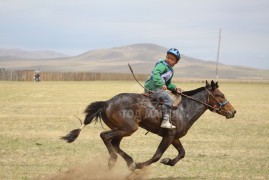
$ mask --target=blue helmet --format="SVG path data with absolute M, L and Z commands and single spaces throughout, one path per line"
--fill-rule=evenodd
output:
M 181 58 L 180 55 L 179 51 L 175 48 L 172 48 L 168 50 L 167 53 L 167 54 L 171 54 L 175 56 L 177 60 L 177 61 Z

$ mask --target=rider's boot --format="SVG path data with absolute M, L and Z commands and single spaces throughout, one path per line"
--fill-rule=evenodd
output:
M 177 128 L 173 125 L 172 125 L 170 121 L 171 117 L 171 110 L 172 112 L 171 108 L 165 105 L 162 106 L 163 114 L 163 119 L 161 125 L 162 128 L 172 129 Z

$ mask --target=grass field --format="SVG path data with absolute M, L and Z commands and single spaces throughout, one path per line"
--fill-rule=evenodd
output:
M 89 103 L 99 100 L 106 100 L 119 93 L 124 92 L 140 93 L 142 89 L 134 82 L 93 82 L 42 82 L 38 83 L 28 82 L 0 81 L 0 174 L 0 179 L 106 179 L 123 179 L 129 172 L 122 159 L 118 157 L 118 163 L 114 170 L 109 171 L 107 167 L 108 153 L 99 135 L 104 129 L 100 123 L 91 124 L 84 129 L 74 143 L 68 144 L 59 140 L 60 136 L 64 135 L 71 130 L 80 126 L 79 122 L 75 117 L 84 118 L 83 110 Z M 186 136 L 181 139 L 183 145 L 186 151 L 186 156 L 173 167 L 163 165 L 158 162 L 138 173 L 140 178 L 153 179 L 269 179 L 269 84 L 247 84 L 220 82 L 220 88 L 237 111 L 236 118 L 227 120 L 223 117 L 208 111 L 195 123 Z M 122 148 L 133 157 L 135 161 L 139 162 L 147 160 L 153 155 L 160 141 L 160 137 L 150 133 L 145 136 L 146 130 L 139 129 L 135 134 L 122 140 Z M 204 86 L 200 83 L 176 83 L 185 90 L 189 90 Z M 172 145 L 163 156 L 173 158 L 178 154 Z

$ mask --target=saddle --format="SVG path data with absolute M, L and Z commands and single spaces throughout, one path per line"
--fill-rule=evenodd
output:
M 162 98 L 159 98 L 159 99 L 153 95 L 149 93 L 145 92 L 141 94 L 149 98 L 152 103 L 157 109 L 161 109 L 162 104 L 163 106 L 163 102 Z M 181 101 L 181 95 L 170 92 L 172 91 L 167 91 L 173 99 L 174 103 L 173 104 L 173 109 L 177 109 L 179 105 L 179 104 Z

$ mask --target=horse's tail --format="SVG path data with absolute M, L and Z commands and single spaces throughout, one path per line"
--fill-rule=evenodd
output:
M 102 117 L 102 112 L 105 110 L 106 106 L 106 101 L 96 101 L 98 102 L 94 102 L 88 105 L 86 109 L 85 108 L 84 113 L 86 113 L 86 116 L 84 122 L 80 128 L 79 129 L 75 129 L 71 131 L 65 136 L 61 137 L 60 139 L 66 140 L 69 143 L 71 143 L 79 136 L 80 132 L 85 125 L 89 124 L 94 120 L 96 121 Z

